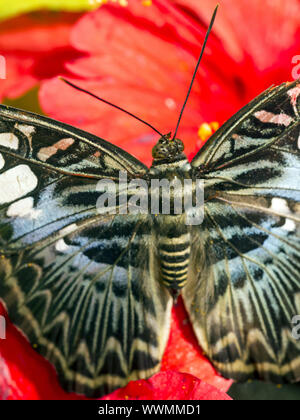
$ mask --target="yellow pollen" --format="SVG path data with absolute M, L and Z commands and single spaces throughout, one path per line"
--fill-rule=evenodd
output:
M 218 122 L 214 121 L 215 122 L 212 122 L 209 124 L 213 131 L 217 131 L 219 129 L 220 125 Z
M 143 6 L 148 7 L 152 5 L 152 0 L 143 0 L 142 3 Z
M 199 126 L 198 134 L 199 138 L 203 141 L 205 141 L 211 136 L 213 132 L 212 129 L 208 123 L 204 123 Z
M 202 123 L 199 128 L 198 131 L 198 135 L 200 139 L 200 140 L 205 141 L 219 128 L 219 123 L 215 121 L 214 122 L 208 123 Z

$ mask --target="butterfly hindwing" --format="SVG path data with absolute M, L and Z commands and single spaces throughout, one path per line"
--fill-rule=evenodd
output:
M 147 377 L 158 370 L 169 331 L 171 302 L 170 295 L 158 282 L 157 256 L 155 251 L 151 219 L 146 215 L 98 214 L 96 203 L 100 193 L 96 183 L 101 179 L 117 177 L 119 170 L 126 170 L 129 178 L 134 174 L 140 174 L 146 171 L 145 167 L 129 155 L 113 146 L 68 126 L 43 118 L 1 106 L 0 115 L 0 242 L 0 296 L 6 306 L 11 320 L 23 333 L 34 347 L 54 365 L 65 389 L 91 396 L 100 396 L 126 384 L 130 380 Z
M 300 121 L 300 83 L 296 82 L 269 90 L 244 108 L 221 128 L 192 162 L 196 175 L 205 179 L 205 215 L 203 224 L 194 229 L 192 249 L 193 257 L 189 281 L 183 292 L 184 300 L 199 341 L 219 371 L 228 377 L 240 380 L 257 377 L 276 382 L 295 381 L 300 380 L 300 342 L 292 334 L 292 318 L 300 313 L 300 188 L 299 181 L 300 159 L 299 147 Z
M 0 281 L 0 293 L 7 307 L 10 318 L 28 338 L 32 345 L 54 365 L 59 375 L 61 382 L 67 390 L 93 397 L 109 393 L 116 388 L 124 386 L 131 380 L 148 377 L 157 372 L 169 332 L 171 301 L 169 294 L 158 282 L 157 265 L 152 247 L 148 223 L 143 220 L 137 221 L 135 217 L 117 216 L 108 220 L 97 219 L 87 227 L 66 230 L 58 240 L 10 256 L 2 255 Z

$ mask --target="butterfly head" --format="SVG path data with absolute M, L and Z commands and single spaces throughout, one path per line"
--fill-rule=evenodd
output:
M 184 151 L 184 146 L 183 142 L 179 139 L 175 138 L 174 140 L 171 136 L 171 133 L 168 133 L 160 138 L 159 140 L 152 150 L 152 155 L 155 161 L 156 160 L 164 160 L 166 159 L 171 161 L 175 159 L 175 161 L 178 156 L 182 155 L 183 149 Z

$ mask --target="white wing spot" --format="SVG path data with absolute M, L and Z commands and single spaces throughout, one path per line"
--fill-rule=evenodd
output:
M 35 132 L 35 127 L 27 125 L 19 124 L 18 123 L 14 126 L 25 135 L 27 136 L 25 137 L 31 138 L 31 137 Z
M 19 145 L 19 141 L 17 137 L 12 133 L 1 133 L 0 136 L 0 145 L 11 149 L 17 150 Z
M 0 204 L 8 203 L 17 200 L 31 192 L 37 187 L 38 183 L 38 179 L 28 166 L 24 165 L 20 165 L 8 170 L 0 175 Z
M 0 170 L 5 166 L 5 162 L 3 157 L 1 153 L 0 154 Z
M 290 219 L 286 219 L 286 221 L 284 225 L 283 224 L 282 229 L 286 230 L 287 231 L 291 231 L 291 232 L 296 230 L 296 225 L 294 221 Z
M 61 240 L 58 240 L 55 246 L 56 250 L 60 252 L 64 252 L 68 250 L 70 248 L 65 242 L 63 239 L 59 239 Z
M 288 207 L 287 202 L 285 199 L 277 198 L 273 198 L 272 200 L 271 209 L 279 213 L 288 214 L 290 213 L 290 211 Z
M 60 252 L 67 252 L 70 247 L 70 246 L 66 244 L 63 238 L 62 238 L 58 240 L 55 246 L 56 250 Z M 74 223 L 68 226 L 67 226 L 59 231 L 59 234 L 65 236 L 71 233 L 77 229 L 77 225 L 78 224 Z
M 37 155 L 38 159 L 44 162 L 45 162 L 51 157 L 56 154 L 58 150 L 62 150 L 64 151 L 74 143 L 74 139 L 70 138 L 66 138 L 64 139 L 63 139 L 51 146 L 43 148 L 40 149 Z
M 293 118 L 284 113 L 276 114 L 262 110 L 255 113 L 254 112 L 254 116 L 262 122 L 279 124 L 280 125 L 288 126 L 293 122 Z
M 299 135 L 297 145 L 298 145 L 298 149 L 300 149 L 300 133 Z
M 12 217 L 21 217 L 31 219 L 37 219 L 42 212 L 42 210 L 33 209 L 34 201 L 33 197 L 28 197 L 23 199 L 22 199 L 14 203 L 9 207 L 7 212 L 7 216 Z
M 276 213 L 280 213 L 286 215 L 290 215 L 291 213 L 286 200 L 279 198 L 273 198 L 272 201 L 271 209 L 275 211 Z M 287 231 L 295 231 L 296 227 L 296 225 L 294 221 L 288 218 L 285 219 L 285 224 L 281 226 L 281 229 L 283 229 Z

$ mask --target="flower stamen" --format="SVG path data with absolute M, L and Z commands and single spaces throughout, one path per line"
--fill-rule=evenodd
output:
M 219 123 L 215 121 L 214 121 L 210 123 L 206 123 L 206 122 L 201 124 L 198 130 L 198 137 L 199 137 L 201 141 L 206 141 L 219 127 Z

